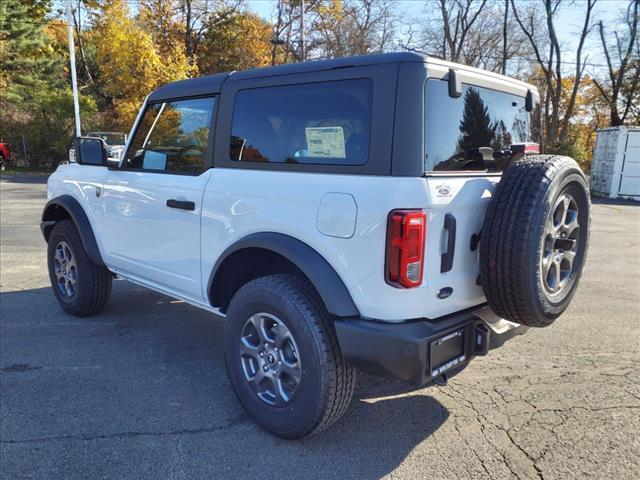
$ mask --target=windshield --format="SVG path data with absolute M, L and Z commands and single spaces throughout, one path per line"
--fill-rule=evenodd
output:
M 426 150 L 425 171 L 500 171 L 505 168 L 510 159 L 509 149 L 511 144 L 533 142 L 531 113 L 525 110 L 525 98 L 510 94 L 476 86 L 463 85 L 462 96 L 454 99 L 448 95 L 448 84 L 445 80 L 429 79 L 426 83 L 425 100 L 426 104 L 425 139 Z
M 125 145 L 126 141 L 126 134 L 119 132 L 92 132 L 86 136 L 93 137 L 97 137 L 101 138 L 109 145 Z

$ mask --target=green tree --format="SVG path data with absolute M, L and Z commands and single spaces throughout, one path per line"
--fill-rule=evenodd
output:
M 53 50 L 48 38 L 41 27 L 44 22 L 44 17 L 48 10 L 49 2 L 24 2 L 20 0 L 3 0 L 0 4 L 0 87 L 0 101 L 18 104 L 23 104 L 32 102 L 35 95 L 47 85 L 60 66 L 60 59 L 52 54 Z
M 496 126 L 492 124 L 491 118 L 487 107 L 482 99 L 478 90 L 474 88 L 469 88 L 464 97 L 464 105 L 463 116 L 460 122 L 459 129 L 461 135 L 458 140 L 458 149 L 464 152 L 472 148 L 491 146 L 494 142 L 496 130 Z
M 34 167 L 50 164 L 54 165 L 67 158 L 67 153 L 73 134 L 73 105 L 68 72 L 68 57 L 66 53 L 66 42 L 62 49 L 62 24 L 58 21 L 48 19 L 51 4 L 50 0 L 3 0 L 0 4 L 0 112 L 0 134 L 7 141 L 15 145 L 26 145 L 26 157 L 22 148 L 15 148 L 13 158 Z M 81 109 L 88 120 L 95 111 L 95 102 L 82 94 L 80 98 Z

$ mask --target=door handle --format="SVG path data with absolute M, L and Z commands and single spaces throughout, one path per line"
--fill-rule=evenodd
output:
M 187 201 L 172 199 L 170 199 L 166 201 L 166 206 L 170 208 L 173 208 L 187 210 L 191 211 L 195 210 L 195 203 L 191 201 Z
M 448 231 L 447 248 L 446 252 L 441 255 L 441 273 L 449 272 L 452 268 L 455 250 L 456 224 L 456 218 L 451 214 L 446 214 L 444 220 L 444 230 Z

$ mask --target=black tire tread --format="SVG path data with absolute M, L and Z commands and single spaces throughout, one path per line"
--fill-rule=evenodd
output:
M 549 155 L 542 155 L 531 158 L 526 158 L 511 165 L 496 188 L 494 196 L 488 207 L 481 235 L 480 248 L 480 276 L 483 289 L 489 303 L 497 315 L 515 322 L 535 327 L 543 327 L 549 324 L 551 320 L 542 318 L 533 310 L 529 297 L 531 285 L 534 280 L 528 266 L 531 253 L 530 248 L 530 239 L 534 233 L 536 219 L 552 179 L 562 170 L 577 167 L 577 163 L 569 157 Z
M 78 268 L 82 268 L 86 275 L 84 281 L 83 290 L 78 292 L 80 296 L 77 304 L 60 304 L 65 310 L 73 315 L 81 317 L 94 315 L 102 311 L 111 294 L 113 277 L 110 271 L 103 266 L 95 264 L 89 257 L 84 248 L 81 238 L 73 221 L 71 220 L 63 220 L 56 223 L 51 233 L 50 239 L 55 238 L 59 234 L 65 238 L 72 247 L 78 263 Z
M 265 276 L 251 281 L 241 288 L 234 298 L 245 288 L 265 288 L 278 293 L 290 301 L 307 321 L 315 337 L 320 340 L 322 352 L 325 358 L 324 367 L 329 374 L 328 391 L 325 403 L 320 406 L 321 411 L 315 413 L 319 420 L 305 432 L 298 433 L 295 438 L 317 434 L 325 430 L 341 417 L 347 409 L 352 399 L 355 390 L 356 380 L 356 368 L 345 360 L 341 352 L 331 315 L 327 311 L 319 296 L 307 279 L 299 275 L 291 273 L 284 273 Z

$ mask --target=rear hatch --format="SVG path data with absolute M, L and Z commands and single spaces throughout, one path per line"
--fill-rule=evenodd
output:
M 462 95 L 457 98 L 449 96 L 447 82 L 439 79 L 430 79 L 426 82 L 425 135 L 426 152 L 424 168 L 428 199 L 424 281 L 437 298 L 441 311 L 457 311 L 475 306 L 485 301 L 479 282 L 479 240 L 486 209 L 504 168 L 513 160 L 523 154 L 523 144 L 532 142 L 536 134 L 531 112 L 527 111 L 525 97 L 477 86 L 462 84 Z

